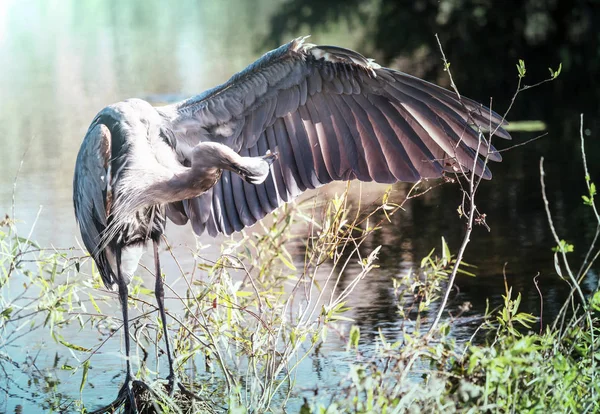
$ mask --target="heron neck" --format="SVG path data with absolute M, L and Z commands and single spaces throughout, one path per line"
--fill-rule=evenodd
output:
M 168 180 L 155 184 L 149 191 L 152 197 L 156 201 L 152 204 L 165 204 L 193 198 L 202 194 L 214 186 L 221 174 L 221 170 L 217 168 L 201 169 L 189 168 L 185 167 L 183 170 L 176 173 Z

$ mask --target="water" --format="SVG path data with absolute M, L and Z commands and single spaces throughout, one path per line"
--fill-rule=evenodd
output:
M 67 247 L 77 245 L 79 236 L 72 213 L 71 182 L 77 150 L 91 120 L 101 107 L 133 96 L 157 102 L 193 95 L 224 81 L 264 52 L 259 46 L 267 30 L 268 17 L 281 3 L 266 0 L 205 2 L 181 1 L 175 5 L 166 1 L 78 1 L 6 0 L 0 3 L 0 102 L 0 210 L 18 218 L 21 234 L 26 235 L 35 222 L 31 237 L 43 246 Z M 550 248 L 554 245 L 545 217 L 540 192 L 538 165 L 540 156 L 545 155 L 549 196 L 559 234 L 577 247 L 572 257 L 580 260 L 592 235 L 591 212 L 579 202 L 585 191 L 577 141 L 565 138 L 577 136 L 576 121 L 554 133 L 549 137 L 504 154 L 504 163 L 493 165 L 494 181 L 482 184 L 478 208 L 485 213 L 491 232 L 477 226 L 465 259 L 476 267 L 477 278 L 460 277 L 448 308 L 453 311 L 468 300 L 473 307 L 456 326 L 454 334 L 460 341 L 472 334 L 474 323 L 484 312 L 488 298 L 493 307 L 500 304 L 504 288 L 503 271 L 516 292 L 523 294 L 523 310 L 539 315 L 540 296 L 532 281 L 537 274 L 544 302 L 544 320 L 549 320 L 563 301 L 570 288 L 555 275 Z M 371 274 L 348 303 L 361 329 L 363 347 L 368 347 L 381 329 L 391 338 L 398 334 L 400 323 L 394 303 L 391 279 L 404 274 L 444 238 L 456 252 L 464 232 L 464 222 L 456 216 L 461 194 L 455 186 L 444 186 L 410 202 L 402 213 L 366 243 L 366 250 L 382 245 L 379 261 L 382 267 Z M 343 344 L 333 341 L 298 370 L 300 381 L 333 387 L 344 371 Z M 109 357 L 119 353 L 121 342 L 113 339 L 103 348 L 102 370 L 93 372 L 96 389 L 86 396 L 110 395 L 115 387 L 113 376 L 121 373 L 122 360 Z M 335 25 L 313 36 L 312 42 L 357 46 L 362 30 L 350 30 L 343 25 Z M 186 266 L 185 247 L 196 243 L 188 227 L 169 226 L 167 234 Z M 21 353 L 36 356 L 39 366 L 52 365 L 55 350 L 64 350 L 52 343 L 37 343 Z M 9 397 L 5 403 L 0 397 L 0 411 L 12 412 L 17 404 L 32 407 L 32 403 L 19 397 Z M 362 186 L 362 191 L 372 200 L 380 198 L 385 186 Z M 222 239 L 201 238 L 202 243 L 211 245 L 204 254 L 216 256 Z M 66 378 L 61 389 L 75 397 L 79 378 Z M 167 258 L 163 267 L 170 283 L 178 272 L 174 263 Z M 298 262 L 302 263 L 303 247 L 300 241 L 289 247 Z M 596 288 L 597 278 L 593 272 L 584 285 L 586 292 Z M 534 135 L 514 133 L 515 142 L 523 142 Z M 528 119 L 528 113 L 513 114 L 514 119 Z M 395 191 L 401 195 L 408 187 L 399 184 Z M 13 206 L 13 179 L 18 174 Z M 598 177 L 597 165 L 592 165 L 592 177 Z M 152 280 L 146 275 L 146 286 L 152 286 Z M 116 304 L 109 312 L 120 313 Z M 348 277 L 357 269 L 350 267 Z

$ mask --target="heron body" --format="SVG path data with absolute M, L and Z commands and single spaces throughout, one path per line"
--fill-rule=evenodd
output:
M 268 173 L 272 156 L 247 158 L 242 166 L 237 166 L 234 161 L 240 157 L 227 147 L 213 142 L 199 143 L 192 153 L 191 160 L 196 168 L 188 167 L 177 158 L 175 141 L 169 135 L 165 117 L 146 102 L 138 99 L 132 99 L 106 107 L 96 116 L 83 142 L 77 161 L 74 182 L 74 200 L 76 216 L 80 225 L 85 246 L 93 255 L 105 285 L 114 290 L 118 286 L 115 248 L 121 249 L 121 272 L 128 282 L 136 269 L 145 244 L 150 240 L 158 241 L 165 228 L 167 206 L 171 202 L 195 198 L 212 188 L 222 175 L 222 170 L 229 167 L 249 181 L 258 180 L 262 182 Z
M 504 129 L 502 117 L 474 101 L 407 74 L 383 67 L 353 51 L 332 46 L 315 46 L 300 38 L 268 53 L 224 84 L 182 102 L 156 108 L 142 100 L 134 99 L 112 105 L 102 110 L 93 121 L 81 146 L 75 169 L 74 184 L 74 205 L 84 244 L 92 256 L 107 287 L 119 290 L 126 330 L 126 352 L 129 356 L 127 325 L 127 285 L 148 242 L 153 240 L 157 279 L 156 293 L 166 334 L 159 259 L 157 247 L 167 219 L 179 225 L 190 222 L 195 234 L 230 234 L 252 225 L 284 203 L 290 201 L 307 189 L 314 189 L 335 180 L 358 180 L 389 183 L 439 177 L 445 173 L 472 172 L 485 178 L 492 177 L 484 160 L 501 161 L 500 154 L 479 134 L 483 130 L 491 130 L 500 137 L 511 138 Z M 174 378 L 167 334 L 170 375 Z M 127 384 L 130 380 L 130 366 L 127 360 Z

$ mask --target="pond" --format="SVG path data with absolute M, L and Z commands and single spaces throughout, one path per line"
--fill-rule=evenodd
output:
M 157 104 L 191 96 L 223 82 L 266 51 L 260 47 L 268 29 L 268 17 L 281 3 L 268 0 L 207 2 L 181 1 L 176 6 L 166 1 L 76 1 L 11 0 L 0 2 L 0 103 L 0 211 L 17 219 L 21 235 L 29 235 L 42 246 L 62 248 L 81 245 L 72 210 L 72 177 L 77 150 L 92 118 L 103 106 L 134 96 Z M 476 277 L 460 276 L 448 307 L 452 312 L 468 301 L 472 305 L 452 331 L 460 343 L 470 337 L 488 306 L 499 306 L 504 292 L 504 273 L 509 285 L 523 297 L 522 310 L 540 316 L 541 297 L 544 305 L 543 324 L 549 322 L 571 289 L 555 272 L 551 248 L 555 245 L 547 222 L 540 191 L 539 156 L 545 156 L 548 193 L 558 233 L 575 246 L 574 260 L 581 260 L 595 229 L 588 225 L 592 213 L 580 202 L 585 189 L 579 151 L 577 119 L 567 127 L 549 131 L 549 136 L 503 153 L 504 162 L 491 166 L 495 178 L 481 185 L 478 208 L 486 214 L 489 231 L 482 226 L 476 227 L 465 257 Z M 367 351 L 381 332 L 391 338 L 399 334 L 401 323 L 393 297 L 392 279 L 404 275 L 445 238 L 453 252 L 457 252 L 465 230 L 465 222 L 457 216 L 462 194 L 456 185 L 444 185 L 412 201 L 368 241 L 370 246 L 380 245 L 379 266 L 346 301 L 361 330 L 361 345 Z M 298 370 L 298 382 L 333 390 L 345 370 L 345 344 L 340 341 L 313 355 Z M 116 393 L 115 377 L 121 374 L 125 364 L 118 356 L 121 343 L 115 336 L 92 361 L 104 369 L 93 373 L 96 388 L 84 390 L 84 400 L 91 401 L 97 396 Z M 65 348 L 51 341 L 23 338 L 18 349 L 1 349 L 17 360 L 39 354 L 38 367 L 52 364 L 56 353 L 65 353 Z M 311 42 L 357 47 L 363 33 L 341 24 L 332 25 L 313 36 Z M 192 266 L 192 259 L 186 259 L 187 247 L 197 243 L 189 227 L 168 226 L 167 235 L 183 267 Z M 23 406 L 23 412 L 33 412 L 35 406 L 24 383 L 23 388 L 0 394 L 0 412 L 14 412 L 17 405 Z M 206 257 L 217 257 L 223 238 L 202 237 Z M 78 397 L 79 377 L 63 381 L 59 389 L 67 396 Z M 368 200 L 380 200 L 387 186 L 361 186 Z M 301 239 L 288 246 L 296 263 L 303 263 L 304 244 Z M 163 268 L 169 284 L 179 274 L 176 263 L 166 258 Z M 592 270 L 583 285 L 587 292 L 597 289 L 598 275 Z M 514 132 L 514 143 L 522 143 L 540 134 Z M 343 192 L 343 185 L 322 190 L 319 197 L 326 200 L 334 191 Z M 509 120 L 528 119 L 528 113 L 511 113 Z M 408 190 L 406 184 L 394 187 L 398 195 Z M 151 277 L 145 275 L 145 286 L 153 286 Z M 121 317 L 116 303 L 109 311 Z M 598 133 L 586 129 L 586 136 Z M 357 269 L 348 269 L 349 278 Z M 302 405 L 299 398 L 291 406 Z

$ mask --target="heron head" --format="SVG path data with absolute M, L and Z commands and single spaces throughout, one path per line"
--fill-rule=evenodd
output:
M 271 164 L 277 159 L 277 155 L 268 151 L 265 156 L 253 157 L 240 157 L 242 161 L 240 162 L 238 174 L 248 183 L 256 185 L 263 183 L 266 179 L 270 171 Z
M 226 145 L 215 142 L 203 142 L 194 147 L 192 167 L 196 172 L 201 174 L 205 171 L 213 169 L 228 170 L 237 174 L 243 179 L 249 183 L 254 184 L 261 184 L 266 178 L 270 170 L 270 166 L 277 157 L 276 155 L 269 152 L 264 156 L 252 157 L 240 155 L 231 148 Z

